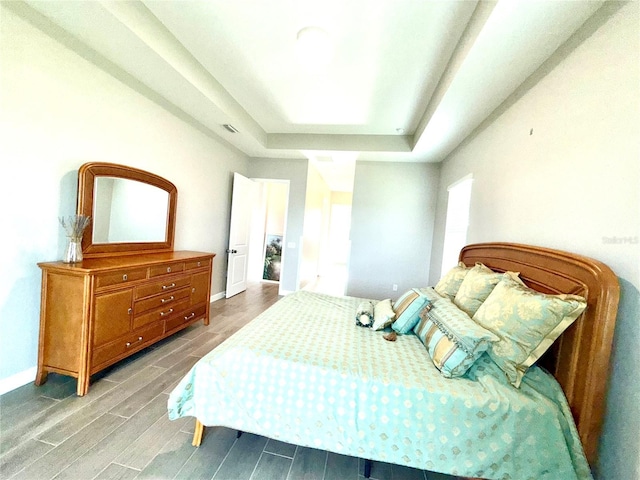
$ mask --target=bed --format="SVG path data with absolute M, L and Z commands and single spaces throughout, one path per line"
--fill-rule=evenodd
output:
M 395 343 L 384 340 L 385 333 L 355 326 L 354 315 L 363 298 L 335 297 L 303 291 L 288 295 L 202 358 L 171 393 L 168 406 L 170 419 L 191 416 L 197 419 L 193 445 L 199 445 L 205 426 L 223 426 L 288 442 L 372 460 L 377 460 L 455 475 L 492 479 L 520 478 L 549 479 L 591 478 L 589 464 L 596 460 L 598 438 L 602 421 L 610 355 L 619 293 L 616 277 L 610 269 L 598 261 L 560 251 L 505 242 L 469 245 L 460 252 L 460 261 L 469 267 L 481 263 L 495 272 L 517 272 L 526 286 L 545 294 L 578 294 L 586 300 L 586 309 L 525 374 L 519 388 L 515 388 L 485 351 L 461 378 L 445 379 L 416 334 L 399 335 Z

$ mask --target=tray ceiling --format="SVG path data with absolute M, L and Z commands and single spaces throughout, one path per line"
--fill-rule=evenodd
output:
M 497 2 L 390 0 L 325 0 L 321 2 L 292 0 L 260 0 L 106 1 L 29 1 L 21 8 L 48 31 L 110 73 L 212 136 L 218 137 L 251 157 L 298 158 L 344 158 L 366 160 L 440 162 L 495 110 L 602 6 L 603 1 L 502 0 Z M 330 41 L 332 55 L 327 65 L 312 68 L 299 61 L 295 43 L 299 30 L 310 25 L 322 28 Z M 233 134 L 221 127 L 229 123 L 239 131 Z

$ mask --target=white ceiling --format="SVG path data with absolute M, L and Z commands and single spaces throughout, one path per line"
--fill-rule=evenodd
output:
M 210 135 L 220 138 L 252 157 L 309 158 L 325 173 L 333 169 L 332 164 L 352 178 L 354 160 L 440 162 L 492 112 L 600 7 L 603 1 L 501 0 L 497 2 L 404 0 L 243 0 L 43 1 L 27 0 L 28 5 L 63 30 L 51 29 L 54 36 L 71 34 L 66 44 L 90 51 L 97 64 L 146 93 Z M 327 32 L 334 48 L 331 60 L 324 68 L 310 70 L 296 60 L 296 34 L 306 26 L 319 26 Z M 228 133 L 221 125 L 232 124 L 239 133 Z M 349 179 L 345 185 L 331 184 L 334 190 L 349 189 Z

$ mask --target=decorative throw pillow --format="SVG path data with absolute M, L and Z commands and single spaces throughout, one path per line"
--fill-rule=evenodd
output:
M 472 317 L 500 280 L 504 274 L 495 272 L 484 265 L 480 263 L 476 263 L 469 271 L 462 282 L 453 300 L 455 305 Z
M 489 347 L 492 342 L 497 341 L 498 337 L 472 320 L 467 314 L 458 308 L 447 298 L 442 298 L 426 307 L 421 314 L 421 319 L 413 330 L 425 346 L 434 364 L 445 377 L 449 378 L 462 376 L 471 366 Z
M 459 262 L 457 266 L 448 271 L 435 286 L 435 290 L 439 295 L 448 297 L 453 300 L 463 280 L 470 269 L 463 262 Z
M 386 299 L 381 301 L 380 301 L 374 305 L 374 322 L 372 326 L 373 330 L 381 330 L 392 324 L 395 318 L 395 313 L 392 308 L 391 299 Z
M 374 306 L 372 302 L 368 301 L 364 301 L 359 304 L 356 313 L 356 325 L 366 327 L 372 327 L 374 320 Z
M 491 358 L 506 374 L 509 380 L 514 386 L 519 387 L 522 379 L 527 370 L 576 319 L 586 309 L 586 302 L 584 298 L 574 295 L 550 295 L 536 292 L 505 273 L 502 278 L 482 305 L 474 315 L 473 320 L 496 334 L 500 339 L 492 344 L 488 352 Z
M 411 331 L 420 319 L 419 315 L 421 311 L 429 302 L 428 298 L 420 293 L 418 289 L 411 289 L 403 294 L 400 298 L 393 303 L 393 309 L 397 318 L 392 325 L 392 329 L 398 333 L 405 334 Z
M 449 297 L 444 297 L 437 292 L 434 288 L 435 287 L 425 287 L 417 289 L 419 293 L 427 298 L 432 303 L 442 298 L 447 298 Z

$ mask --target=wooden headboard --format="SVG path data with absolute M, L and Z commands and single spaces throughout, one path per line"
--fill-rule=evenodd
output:
M 555 294 L 565 293 L 583 296 L 587 301 L 587 309 L 563 334 L 539 362 L 553 374 L 562 386 L 572 411 L 587 459 L 592 466 L 596 462 L 598 441 L 603 419 L 610 358 L 619 298 L 619 286 L 617 278 L 610 268 L 598 261 L 585 257 L 557 250 L 511 243 L 484 243 L 468 245 L 461 250 L 460 260 L 470 267 L 479 261 L 495 271 L 511 271 L 520 272 L 520 278 L 531 288 L 540 292 Z

